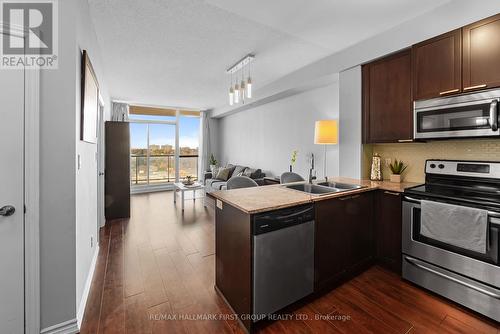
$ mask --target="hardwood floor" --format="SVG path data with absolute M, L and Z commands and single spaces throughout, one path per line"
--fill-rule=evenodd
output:
M 130 220 L 120 220 L 107 223 L 100 233 L 100 251 L 82 326 L 81 333 L 243 333 L 236 320 L 232 319 L 230 310 L 214 289 L 214 226 L 212 210 L 203 208 L 202 201 L 187 201 L 184 214 L 172 205 L 172 191 L 132 196 L 132 216 Z M 297 305 L 290 312 L 293 318 L 268 323 L 259 332 L 266 333 L 499 333 L 500 324 L 484 318 L 402 280 L 396 275 L 376 266 L 325 295 L 309 302 Z

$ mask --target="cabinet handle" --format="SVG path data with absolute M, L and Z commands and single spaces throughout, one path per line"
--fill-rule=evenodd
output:
M 413 142 L 415 140 L 411 139 L 399 139 L 398 142 L 401 143 Z
M 342 201 L 354 199 L 360 197 L 360 195 L 354 195 L 350 196 L 341 197 L 338 199 Z
M 459 92 L 459 89 L 451 89 L 453 90 L 444 91 L 439 93 L 440 96 L 445 95 L 453 93 Z
M 388 191 L 384 191 L 384 195 L 385 194 L 396 196 L 400 196 L 400 193 Z
M 481 84 L 479 85 L 478 85 L 466 87 L 463 89 L 464 91 L 476 89 L 488 87 L 487 86 L 486 84 Z

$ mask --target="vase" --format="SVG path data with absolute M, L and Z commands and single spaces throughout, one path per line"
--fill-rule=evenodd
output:
M 210 165 L 209 168 L 210 166 L 210 170 L 213 175 L 215 170 L 216 170 L 217 166 L 218 165 Z
M 391 174 L 390 179 L 391 182 L 400 183 L 401 183 L 401 175 L 399 174 Z
M 381 181 L 382 179 L 381 163 L 381 159 L 379 155 L 376 152 L 372 158 L 372 163 L 370 175 L 370 179 L 373 181 Z

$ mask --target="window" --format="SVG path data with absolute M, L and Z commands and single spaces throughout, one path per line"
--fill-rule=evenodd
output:
M 170 109 L 166 109 L 165 115 L 161 115 L 158 108 L 152 108 L 152 113 L 145 106 L 138 109 L 144 114 L 136 114 L 137 110 L 131 105 L 129 118 L 131 135 L 131 179 L 132 187 L 145 187 L 176 182 L 190 176 L 197 180 L 198 170 L 199 128 L 200 123 L 199 112 L 187 111 L 176 111 L 173 117 Z

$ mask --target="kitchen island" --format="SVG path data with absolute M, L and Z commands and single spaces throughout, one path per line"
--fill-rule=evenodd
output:
M 209 194 L 216 202 L 216 288 L 237 315 L 243 326 L 251 333 L 254 329 L 256 320 L 260 320 L 263 314 L 256 314 L 257 307 L 254 302 L 257 286 L 257 278 L 261 283 L 263 278 L 272 281 L 278 279 L 272 269 L 264 272 L 256 267 L 257 254 L 267 254 L 264 262 L 269 260 L 283 250 L 293 253 L 295 249 L 278 246 L 276 253 L 258 250 L 260 227 L 256 222 L 267 217 L 292 217 L 294 212 L 307 212 L 294 220 L 290 220 L 290 229 L 303 224 L 310 213 L 312 242 L 307 242 L 304 229 L 294 235 L 288 235 L 290 242 L 297 242 L 304 250 L 295 254 L 293 259 L 305 267 L 310 263 L 312 268 L 309 273 L 297 272 L 297 276 L 310 279 L 311 295 L 330 290 L 340 283 L 358 274 L 371 266 L 385 248 L 378 246 L 376 240 L 381 233 L 381 238 L 388 234 L 376 227 L 376 222 L 380 214 L 377 210 L 382 195 L 388 196 L 395 204 L 400 203 L 400 194 L 406 188 L 417 185 L 413 183 L 404 183 L 376 182 L 344 178 L 329 178 L 330 181 L 361 185 L 362 188 L 318 196 L 287 188 L 282 185 L 274 185 L 214 192 Z M 398 265 L 397 247 L 395 252 L 385 252 L 393 257 L 392 262 Z M 278 267 L 289 260 L 275 263 Z M 289 239 L 279 239 L 282 244 Z M 272 228 L 272 220 L 266 227 Z

